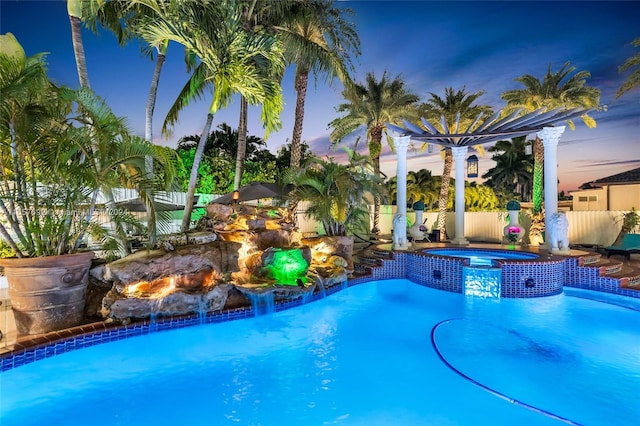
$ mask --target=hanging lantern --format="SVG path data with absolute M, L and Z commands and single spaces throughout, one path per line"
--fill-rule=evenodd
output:
M 478 158 L 476 155 L 472 155 L 467 158 L 467 177 L 470 178 L 474 178 L 478 177 Z
M 532 155 L 532 143 L 527 143 L 525 147 L 525 154 L 528 155 Z

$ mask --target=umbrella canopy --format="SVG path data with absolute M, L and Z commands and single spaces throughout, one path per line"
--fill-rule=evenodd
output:
M 269 198 L 279 198 L 284 196 L 290 192 L 293 186 L 291 185 L 287 185 L 283 188 L 274 183 L 258 182 L 253 182 L 238 189 L 239 195 L 238 201 L 248 201 Z M 234 202 L 233 197 L 233 192 L 231 192 L 211 201 L 212 203 L 225 204 L 231 204 Z
M 135 198 L 133 199 L 121 200 L 115 202 L 116 206 L 127 210 L 131 212 L 146 212 L 146 206 L 140 198 Z M 156 197 L 155 202 L 157 211 L 173 211 L 184 210 L 184 203 L 173 202 L 173 200 Z M 194 207 L 197 203 L 200 195 L 194 195 Z

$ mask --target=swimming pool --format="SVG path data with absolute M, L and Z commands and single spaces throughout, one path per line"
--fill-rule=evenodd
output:
M 276 425 L 329 423 L 380 425 L 399 424 L 532 425 L 563 424 L 543 411 L 576 423 L 590 425 L 631 424 L 640 416 L 640 407 L 632 402 L 640 387 L 640 313 L 637 299 L 627 308 L 588 299 L 590 291 L 572 290 L 568 294 L 536 299 L 480 299 L 424 287 L 404 279 L 372 282 L 354 286 L 319 301 L 269 315 L 243 320 L 175 329 L 68 352 L 1 373 L 3 426 L 39 424 L 85 425 L 93 421 L 111 425 L 158 425 L 247 424 Z M 609 294 L 606 300 L 615 302 L 620 298 Z

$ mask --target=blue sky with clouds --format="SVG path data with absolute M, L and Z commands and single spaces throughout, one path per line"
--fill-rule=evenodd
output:
M 640 89 L 615 100 L 613 96 L 627 74 L 618 74 L 618 66 L 639 51 L 629 43 L 639 36 L 640 2 L 550 1 L 470 1 L 339 1 L 337 5 L 353 9 L 362 44 L 362 55 L 356 62 L 355 81 L 363 81 L 367 71 L 380 76 L 386 69 L 392 76 L 401 75 L 409 89 L 425 100 L 430 91 L 442 96 L 445 87 L 466 88 L 468 92 L 485 91 L 479 102 L 500 109 L 505 105 L 499 96 L 505 91 L 523 87 L 513 79 L 526 73 L 542 79 L 549 66 L 556 72 L 567 60 L 578 69 L 592 72 L 588 84 L 602 90 L 601 102 L 608 106 L 607 111 L 592 113 L 599 126 L 593 130 L 578 122 L 576 131 L 566 130 L 558 146 L 560 190 L 571 190 L 588 181 L 628 170 L 640 166 Z M 83 34 L 90 81 L 93 89 L 106 100 L 117 115 L 128 117 L 132 128 L 142 136 L 144 132 L 144 110 L 154 63 L 142 57 L 136 41 L 121 49 L 114 37 L 105 31 L 96 36 L 87 30 Z M 0 0 L 0 33 L 13 32 L 29 55 L 47 51 L 51 79 L 61 84 L 78 87 L 65 0 Z M 161 78 L 154 122 L 154 142 L 171 146 L 182 136 L 200 134 L 205 122 L 209 101 L 196 102 L 183 112 L 172 137 L 165 138 L 160 135 L 160 128 L 166 112 L 187 79 L 180 48 L 172 44 Z M 330 148 L 328 123 L 336 117 L 335 107 L 342 101 L 340 83 L 328 85 L 321 79 L 309 86 L 303 136 L 318 155 L 341 155 Z M 268 144 L 274 151 L 291 138 L 295 101 L 292 69 L 288 69 L 283 82 L 285 109 L 282 116 L 283 128 L 269 137 Z M 409 170 L 428 168 L 435 176 L 442 173 L 442 162 L 439 155 L 410 154 Z M 214 125 L 225 122 L 237 128 L 239 108 L 236 102 L 216 115 Z M 387 148 L 383 153 L 382 168 L 387 175 L 395 174 L 395 157 Z M 264 132 L 258 122 L 259 110 L 251 108 L 250 134 L 262 136 Z M 479 161 L 481 174 L 494 165 L 487 155 Z

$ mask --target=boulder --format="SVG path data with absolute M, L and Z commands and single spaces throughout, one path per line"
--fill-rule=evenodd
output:
M 227 273 L 238 271 L 238 260 L 241 244 L 233 242 L 216 241 L 211 243 L 177 247 L 173 252 L 167 252 L 163 250 L 145 251 L 140 251 L 112 263 L 103 265 L 92 271 L 92 275 L 102 281 L 117 282 L 128 284 L 144 281 L 148 282 L 165 277 L 193 274 L 203 270 L 215 271 L 221 276 Z
M 114 286 L 103 299 L 100 313 L 102 317 L 119 320 L 148 318 L 158 316 L 167 316 L 194 313 L 203 313 L 221 310 L 226 304 L 228 292 L 231 286 L 227 284 L 219 284 L 205 292 L 199 293 L 189 293 L 181 290 L 177 290 L 163 297 L 157 298 L 142 298 L 138 297 L 130 298 L 118 291 L 118 286 Z
M 168 251 L 174 251 L 176 246 L 184 246 L 189 245 L 204 244 L 215 241 L 217 238 L 217 234 L 210 232 L 191 232 L 189 233 L 183 233 L 171 234 L 160 237 L 158 245 Z
M 207 204 L 205 208 L 207 216 L 214 220 L 226 222 L 229 218 L 234 212 L 233 208 L 231 206 L 220 204 Z
M 269 248 L 284 248 L 291 247 L 292 243 L 291 232 L 283 230 L 267 230 L 260 233 L 256 242 L 257 246 L 259 250 L 265 250 Z

